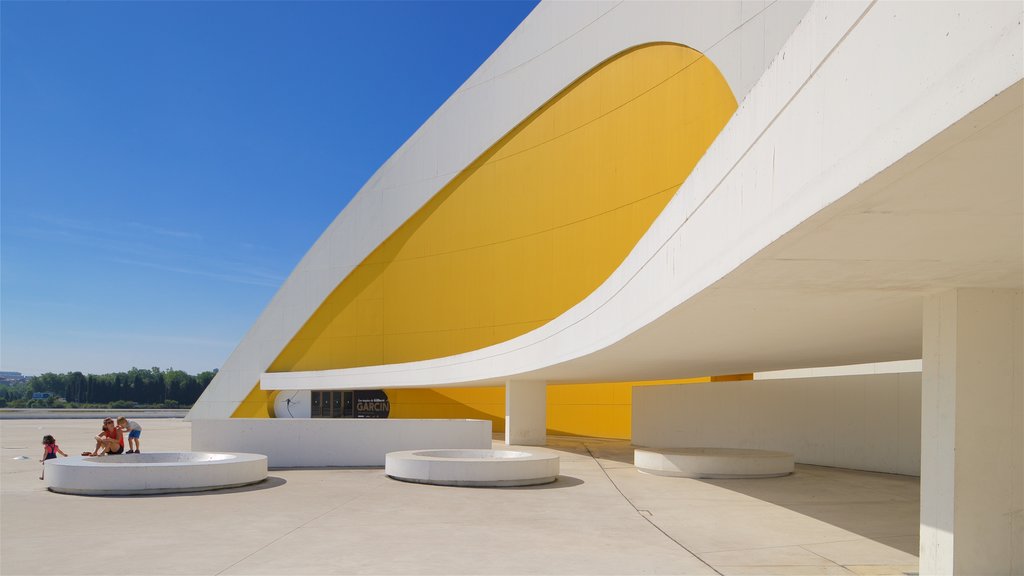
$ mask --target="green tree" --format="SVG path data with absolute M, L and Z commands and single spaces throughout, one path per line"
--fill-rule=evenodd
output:
M 164 380 L 166 388 L 165 401 L 181 402 L 184 392 L 187 388 L 191 377 L 184 372 L 179 370 L 169 369 L 164 375 Z
M 164 371 L 156 367 L 145 371 L 134 367 L 126 372 L 86 375 L 81 372 L 70 372 L 63 374 L 47 373 L 32 377 L 22 383 L 0 386 L 0 401 L 7 406 L 16 407 L 54 405 L 54 399 L 47 402 L 30 398 L 33 392 L 47 392 L 55 396 L 62 397 L 69 403 L 88 404 L 110 404 L 120 402 L 119 406 L 130 406 L 137 404 L 172 406 L 190 406 L 196 401 L 216 374 L 216 370 L 202 372 L 197 375 L 191 375 L 181 370 L 169 369 Z M 58 402 L 56 406 L 64 406 Z

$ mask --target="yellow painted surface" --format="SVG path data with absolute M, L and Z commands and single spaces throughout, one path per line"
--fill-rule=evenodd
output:
M 542 326 L 587 296 L 616 269 L 673 195 L 736 109 L 735 98 L 715 65 L 692 49 L 665 43 L 637 46 L 599 65 L 543 105 L 460 173 L 386 240 L 333 291 L 270 366 L 271 372 L 317 370 L 408 362 L 446 356 L 493 345 Z
M 269 418 L 274 417 L 273 404 L 274 397 L 276 396 L 276 391 L 264 391 L 259 388 L 259 383 L 257 382 L 256 386 L 252 389 L 245 399 L 241 402 L 232 414 L 232 418 Z
M 745 374 L 677 380 L 551 385 L 547 386 L 547 433 L 554 435 L 569 435 L 629 439 L 631 435 L 631 409 L 632 387 L 673 384 L 704 383 L 712 381 L 750 379 L 753 375 Z M 469 418 L 491 420 L 493 433 L 504 433 L 504 386 L 479 388 L 415 389 L 388 389 L 392 418 Z
M 386 389 L 391 406 L 390 418 L 467 418 L 491 420 L 493 433 L 504 432 L 504 410 L 505 404 L 504 387 L 493 387 L 436 389 Z

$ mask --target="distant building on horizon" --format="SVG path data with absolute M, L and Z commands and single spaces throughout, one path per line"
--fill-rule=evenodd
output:
M 14 371 L 0 371 L 0 384 L 4 384 L 9 385 L 19 383 L 27 380 L 31 377 L 18 372 Z

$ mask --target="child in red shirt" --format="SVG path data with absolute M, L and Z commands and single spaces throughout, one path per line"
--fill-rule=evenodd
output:
M 51 435 L 45 435 L 42 441 L 44 448 L 43 457 L 40 461 L 43 465 L 43 473 L 41 473 L 40 480 L 44 480 L 45 470 L 45 461 L 51 459 L 57 458 L 57 454 L 67 457 L 68 455 L 62 451 L 56 443 L 54 437 Z

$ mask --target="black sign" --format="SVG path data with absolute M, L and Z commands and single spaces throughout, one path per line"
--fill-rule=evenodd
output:
M 390 403 L 387 394 L 382 390 L 356 390 L 354 394 L 355 406 L 355 410 L 354 414 L 356 418 L 388 418 L 390 410 Z

